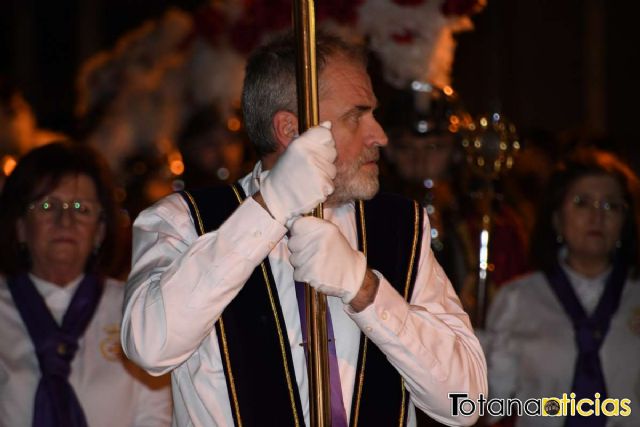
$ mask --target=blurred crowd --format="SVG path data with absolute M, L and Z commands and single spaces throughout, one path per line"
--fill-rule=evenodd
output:
M 614 154 L 604 150 L 607 142 L 575 140 L 534 130 L 519 130 L 497 111 L 485 116 L 471 116 L 452 87 L 422 83 L 403 90 L 392 87 L 381 78 L 373 80 L 380 107 L 379 119 L 390 139 L 381 159 L 381 189 L 416 199 L 427 210 L 431 227 L 431 247 L 471 317 L 483 345 L 489 368 L 490 397 L 528 399 L 576 391 L 576 399 L 601 393 L 602 398 L 632 399 L 632 414 L 619 425 L 640 425 L 640 283 L 637 278 L 640 266 L 640 184 L 632 168 Z M 250 170 L 255 158 L 244 133 L 237 106 L 203 101 L 180 113 L 170 132 L 160 132 L 154 144 L 138 144 L 119 151 L 117 137 L 131 131 L 130 125 L 116 121 L 127 108 L 105 119 L 98 101 L 78 118 L 78 135 L 69 136 L 38 128 L 36 117 L 18 89 L 0 80 L 0 215 L 3 243 L 1 258 L 0 318 L 4 326 L 0 339 L 15 344 L 0 351 L 0 425 L 28 425 L 31 419 L 28 393 L 46 405 L 49 388 L 75 394 L 89 425 L 133 425 L 136 416 L 157 417 L 157 425 L 168 425 L 170 406 L 166 379 L 153 379 L 126 361 L 119 348 L 119 325 L 122 285 L 129 271 L 131 222 L 139 212 L 173 191 L 231 184 Z M 82 317 L 81 289 L 88 304 L 99 304 L 99 322 L 76 331 L 66 327 L 73 306 Z M 548 425 L 533 417 L 485 417 L 481 423 L 526 426 Z M 65 366 L 47 366 L 48 353 L 67 353 Z M 114 141 L 102 146 L 94 130 L 107 126 Z M 60 242 L 77 240 L 80 251 L 60 251 Z M 28 335 L 36 342 L 35 351 L 25 359 L 26 341 Z M 107 394 L 118 397 L 109 408 L 97 404 Z M 39 298 L 37 313 L 23 314 L 32 301 Z M 17 284 L 26 284 L 30 294 L 17 296 Z M 145 127 L 169 126 L 146 118 Z M 59 370 L 71 370 L 71 378 L 60 380 Z M 123 417 L 119 423 L 104 420 L 116 413 Z M 106 295 L 97 301 L 91 287 Z M 49 370 L 37 375 L 37 363 Z M 54 331 L 36 339 L 39 330 Z

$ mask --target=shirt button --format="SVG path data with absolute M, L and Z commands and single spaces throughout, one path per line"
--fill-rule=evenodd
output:
M 368 325 L 365 329 L 366 332 L 371 333 L 373 329 L 373 328 L 369 326 Z
M 383 311 L 381 315 L 382 320 L 383 320 L 387 321 L 389 316 L 387 311 Z
M 261 232 L 260 230 L 255 230 L 257 231 L 254 231 L 253 235 L 256 239 L 257 238 L 261 237 Z

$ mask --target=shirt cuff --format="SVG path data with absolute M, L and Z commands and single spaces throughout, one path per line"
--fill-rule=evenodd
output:
M 360 312 L 356 312 L 347 305 L 344 307 L 347 313 L 371 341 L 379 345 L 390 341 L 397 338 L 403 329 L 407 318 L 409 314 L 409 305 L 404 299 L 382 275 L 377 270 L 372 270 L 380 279 L 379 287 L 374 301 L 365 309 Z

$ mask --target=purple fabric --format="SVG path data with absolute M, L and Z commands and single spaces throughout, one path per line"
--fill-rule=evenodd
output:
M 348 427 L 346 413 L 344 407 L 337 356 L 336 352 L 334 332 L 329 309 L 327 306 L 327 325 L 328 339 L 330 387 L 331 427 Z M 296 293 L 299 311 L 305 351 L 305 355 L 307 355 L 308 347 L 306 346 L 307 338 L 305 293 L 304 284 L 296 281 Z
M 8 279 L 9 288 L 17 308 L 25 324 L 34 345 L 42 376 L 36 391 L 32 427 L 87 427 L 85 416 L 75 393 L 68 380 L 71 370 L 71 363 L 78 348 L 78 342 L 93 316 L 102 295 L 102 285 L 95 275 L 87 275 L 80 283 L 63 318 L 62 325 L 58 325 L 52 316 L 44 300 L 26 273 Z
M 576 395 L 575 401 L 585 398 L 593 399 L 596 392 L 600 394 L 600 401 L 604 401 L 607 397 L 606 384 L 599 355 L 599 351 L 605 339 L 612 318 L 618 309 L 622 292 L 626 278 L 626 268 L 621 262 L 616 262 L 606 282 L 604 292 L 593 314 L 588 317 L 578 299 L 563 269 L 558 265 L 551 271 L 546 274 L 551 287 L 573 324 L 578 352 L 574 375 L 572 390 Z M 606 416 L 594 416 L 584 417 L 577 415 L 573 417 L 567 416 L 565 427 L 604 427 L 607 421 Z

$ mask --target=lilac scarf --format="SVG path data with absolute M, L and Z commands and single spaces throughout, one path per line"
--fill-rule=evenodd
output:
M 102 293 L 102 282 L 94 275 L 86 275 L 79 285 L 64 316 L 61 327 L 57 324 L 40 294 L 27 274 L 22 274 L 8 279 L 9 288 L 17 308 L 25 324 L 34 345 L 42 376 L 37 387 L 34 406 L 33 427 L 83 427 L 87 425 L 84 413 L 72 387 L 68 381 L 71 370 L 71 364 L 78 348 L 78 340 L 84 333 L 99 303 Z
M 327 324 L 329 360 L 330 394 L 331 422 L 331 427 L 348 427 L 347 418 L 343 403 L 338 361 L 337 356 L 333 328 L 329 308 L 327 305 Z M 303 335 L 303 340 L 306 345 L 307 339 L 306 308 L 304 283 L 299 282 L 295 282 L 301 326 Z
M 573 324 L 578 351 L 578 355 L 575 367 L 572 390 L 576 395 L 576 401 L 585 398 L 594 399 L 594 394 L 599 392 L 601 401 L 607 398 L 606 384 L 599 355 L 599 351 L 606 337 L 611 321 L 619 306 L 622 292 L 625 283 L 627 268 L 620 262 L 616 262 L 606 282 L 604 292 L 599 301 L 595 311 L 591 316 L 587 316 L 574 291 L 564 270 L 558 264 L 546 274 L 551 287 Z M 574 417 L 567 416 L 565 427 L 600 427 L 606 424 L 607 418 L 603 416 L 582 417 L 578 415 Z

